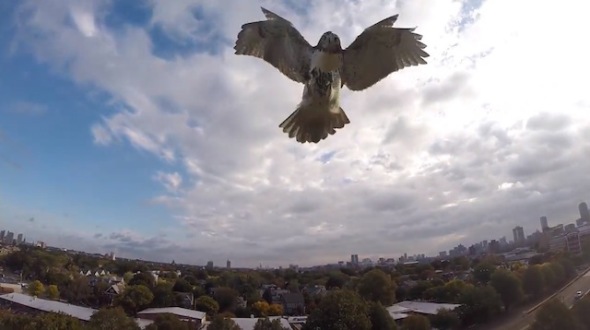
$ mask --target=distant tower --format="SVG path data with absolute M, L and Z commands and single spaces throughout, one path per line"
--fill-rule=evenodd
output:
M 583 202 L 579 204 L 579 211 L 582 224 L 583 222 L 587 222 L 590 223 L 590 212 L 586 203 L 584 202 Z
M 541 228 L 542 230 L 543 231 L 548 228 L 549 228 L 548 223 L 547 217 L 545 216 L 544 216 L 540 217 Z
M 231 269 L 231 262 L 232 261 L 228 260 L 226 262 L 226 267 L 227 269 Z
M 514 242 L 516 243 L 520 243 L 524 241 L 525 241 L 525 239 L 523 227 L 519 226 L 516 226 L 513 230 Z

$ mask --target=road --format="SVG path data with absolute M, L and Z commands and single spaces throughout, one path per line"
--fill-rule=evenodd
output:
M 561 300 L 570 308 L 574 305 L 576 292 L 579 291 L 586 293 L 590 290 L 590 270 L 581 277 L 555 296 L 557 298 Z M 511 322 L 504 324 L 496 329 L 501 330 L 525 330 L 529 328 L 535 320 L 536 314 L 539 309 L 538 309 L 528 314 L 523 313 L 521 317 L 514 318 Z

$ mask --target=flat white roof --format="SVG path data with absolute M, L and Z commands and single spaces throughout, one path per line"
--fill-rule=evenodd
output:
M 458 304 L 436 303 L 428 302 L 406 301 L 401 302 L 389 307 L 388 309 L 395 306 L 401 307 L 413 312 L 432 315 L 437 314 L 438 310 L 443 309 L 453 310 L 462 305 Z M 404 311 L 398 310 L 397 313 L 408 312 Z
M 253 330 L 256 323 L 258 322 L 258 318 L 230 318 L 243 330 Z M 290 329 L 291 327 L 287 319 L 285 319 L 277 317 L 276 319 L 279 319 L 282 327 L 286 327 Z M 273 318 L 269 317 L 270 321 L 276 318 Z
M 183 317 L 185 317 L 202 320 L 206 317 L 206 313 L 204 312 L 193 310 L 177 307 L 167 307 L 163 308 L 149 308 L 142 311 L 138 312 L 138 315 L 153 314 L 159 314 L 168 313 Z
M 91 316 L 98 310 L 90 308 L 73 305 L 57 301 L 42 299 L 19 293 L 7 293 L 9 294 L 0 295 L 0 299 L 1 299 L 29 307 L 35 309 L 47 312 L 61 313 L 69 315 L 80 320 L 89 321 Z
M 253 330 L 256 323 L 258 322 L 259 318 L 231 318 L 239 327 L 242 330 Z M 291 329 L 292 328 L 290 324 L 287 319 L 279 317 L 268 317 L 270 320 L 279 319 L 281 323 L 281 326 L 284 327 Z M 207 324 L 209 323 L 208 321 Z

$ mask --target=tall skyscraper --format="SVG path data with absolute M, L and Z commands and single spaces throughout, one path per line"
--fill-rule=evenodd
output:
M 579 204 L 579 210 L 581 221 L 582 223 L 586 222 L 590 223 L 590 212 L 586 203 L 584 202 L 583 202 Z
M 228 260 L 226 262 L 226 267 L 227 269 L 231 269 L 231 262 L 232 261 Z
M 351 257 L 351 264 L 356 265 L 359 263 L 358 259 L 358 255 L 356 254 L 352 254 Z
M 547 217 L 545 216 L 543 216 L 541 217 L 540 218 L 541 227 L 542 231 L 543 231 L 549 228 L 548 223 Z
M 523 227 L 519 226 L 516 226 L 513 230 L 514 242 L 516 243 L 520 243 L 524 241 L 525 239 L 525 237 Z
M 23 241 L 23 234 L 21 233 L 19 233 L 17 237 L 17 245 L 20 245 Z

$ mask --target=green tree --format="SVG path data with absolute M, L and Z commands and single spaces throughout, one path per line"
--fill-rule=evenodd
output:
M 460 296 L 458 303 L 461 304 L 457 311 L 460 317 L 466 325 L 477 323 L 483 323 L 487 321 L 501 310 L 502 302 L 500 296 L 493 287 L 488 285 L 479 287 L 467 286 Z
M 29 284 L 27 290 L 30 295 L 39 297 L 43 295 L 45 292 L 45 288 L 43 284 L 38 280 L 35 280 Z
M 371 329 L 374 330 L 396 330 L 397 328 L 396 324 L 394 320 L 390 314 L 380 302 L 370 302 L 369 305 L 369 312 L 368 310 L 370 321 L 372 326 Z
M 219 306 L 219 310 L 222 312 L 227 311 L 232 311 L 235 306 L 236 301 L 238 297 L 237 291 L 228 287 L 219 287 L 215 289 L 214 299 L 218 302 Z
M 149 272 L 141 272 L 136 274 L 135 274 L 128 283 L 129 286 L 141 285 L 145 286 L 151 289 L 155 287 L 156 283 L 155 277 Z
M 115 302 L 115 306 L 121 306 L 128 314 L 134 315 L 140 310 L 146 307 L 151 303 L 154 298 L 153 294 L 147 286 L 141 285 L 133 285 L 125 288 L 123 292 L 116 297 Z
M 56 285 L 49 285 L 47 289 L 47 294 L 48 298 L 54 300 L 58 300 L 60 295 L 58 288 Z
M 576 302 L 572 308 L 572 312 L 575 317 L 580 325 L 582 330 L 590 330 L 590 297 L 587 296 L 582 299 Z
M 421 280 L 408 290 L 408 296 L 407 298 L 411 300 L 418 300 L 422 298 L 424 298 L 423 297 L 427 291 L 433 288 L 433 284 L 431 281 Z
M 267 318 L 260 318 L 256 323 L 253 329 L 254 330 L 290 330 L 290 328 L 283 327 L 279 319 L 270 320 Z
M 491 277 L 491 276 L 494 272 L 496 268 L 493 264 L 486 262 L 481 262 L 474 267 L 473 274 L 473 275 L 476 280 L 477 281 L 482 284 L 486 284 L 490 281 Z
M 519 279 L 511 272 L 507 270 L 503 269 L 497 269 L 492 275 L 490 280 L 491 284 L 501 297 L 505 309 L 507 312 L 512 305 L 520 302 L 524 296 L 521 283 Z
M 333 289 L 337 288 L 339 289 L 343 288 L 346 283 L 348 280 L 348 276 L 339 271 L 335 272 L 331 272 L 328 277 L 328 279 L 325 284 L 326 288 L 329 289 Z
M 132 272 L 128 271 L 129 272 L 125 272 L 123 276 L 123 279 L 126 284 L 130 284 L 129 283 L 134 276 L 134 274 Z
M 522 282 L 524 291 L 526 294 L 537 297 L 541 295 L 544 289 L 544 280 L 542 271 L 540 265 L 530 265 L 524 273 Z
M 327 330 L 371 330 L 371 322 L 368 316 L 368 308 L 367 304 L 356 292 L 349 290 L 333 290 L 328 293 L 321 301 L 318 307 L 309 315 L 306 323 L 302 329 L 305 330 L 314 330 L 318 329 Z
M 431 326 L 428 318 L 420 315 L 411 315 L 407 317 L 406 317 L 402 323 L 402 330 L 430 330 Z
M 154 298 L 151 304 L 151 306 L 158 308 L 162 307 L 166 307 L 175 306 L 176 301 L 176 297 L 172 289 L 172 285 L 169 283 L 158 283 L 153 291 Z
M 91 316 L 90 320 L 87 325 L 88 330 L 107 330 L 120 329 L 139 330 L 140 328 L 134 320 L 126 315 L 123 309 L 119 307 L 115 308 L 104 308 L 99 310 Z
M 79 320 L 74 318 L 70 316 L 59 313 L 42 313 L 44 314 L 39 314 L 30 318 L 27 326 L 22 329 L 27 330 L 35 330 L 56 329 L 83 330 L 83 325 Z
M 432 326 L 440 330 L 450 330 L 457 329 L 460 325 L 461 322 L 458 314 L 453 311 L 446 309 L 441 309 L 434 315 L 430 319 Z
M 195 309 L 203 312 L 207 313 L 208 316 L 211 317 L 216 314 L 219 310 L 219 305 L 216 300 L 209 296 L 204 295 L 199 297 L 195 300 Z
M 218 316 L 214 317 L 210 324 L 207 326 L 207 330 L 241 330 L 241 328 L 232 320 L 218 315 Z
M 379 269 L 373 269 L 362 276 L 358 286 L 358 291 L 361 296 L 362 297 L 370 301 L 380 302 L 385 306 L 391 306 L 395 301 L 395 295 L 396 287 L 390 276 Z
M 91 297 L 92 293 L 92 289 L 89 283 L 87 278 L 84 276 L 78 276 L 73 279 L 66 287 L 60 287 L 60 296 L 67 300 L 71 303 L 79 304 L 84 303 Z
M 179 278 L 178 278 L 175 283 L 173 289 L 173 291 L 180 292 L 192 292 L 193 288 L 191 284 L 188 283 L 185 279 Z
M 540 308 L 536 314 L 535 322 L 532 325 L 531 330 L 544 330 L 567 329 L 577 329 L 578 325 L 572 312 L 560 301 L 556 299 L 551 299 Z
M 557 277 L 554 271 L 554 270 L 550 265 L 550 263 L 546 263 L 542 265 L 541 266 L 541 272 L 542 270 L 545 286 L 547 288 L 549 288 L 558 286 L 559 279 Z
M 573 278 L 577 273 L 574 263 L 571 259 L 567 258 L 561 258 L 559 261 L 565 273 L 565 277 L 568 279 Z
M 187 323 L 180 320 L 176 315 L 168 313 L 158 315 L 155 319 L 154 322 L 145 328 L 145 330 L 189 330 L 189 327 Z

